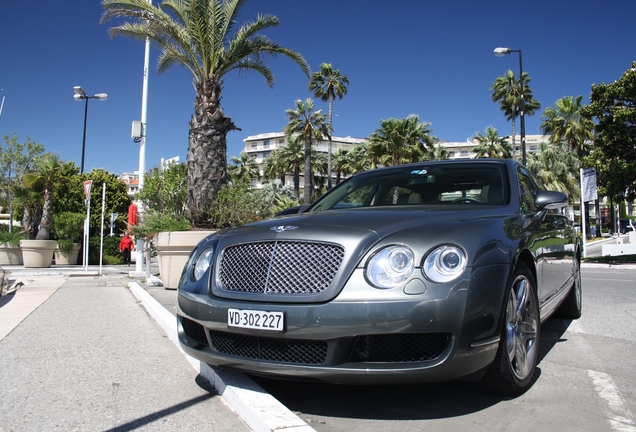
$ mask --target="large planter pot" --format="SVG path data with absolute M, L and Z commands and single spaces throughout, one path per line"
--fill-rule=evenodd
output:
M 0 265 L 23 265 L 22 251 L 19 245 L 15 246 L 8 243 L 0 243 Z
M 22 250 L 23 262 L 25 268 L 47 268 L 51 266 L 54 252 L 57 247 L 57 242 L 54 240 L 20 240 L 20 246 Z
M 181 231 L 177 232 L 167 232 L 159 233 L 155 238 L 155 244 L 160 272 L 160 276 L 164 287 L 168 289 L 176 289 L 183 269 L 187 261 L 189 254 L 199 241 L 214 232 L 212 231 Z
M 68 254 L 63 253 L 61 250 L 57 249 L 54 251 L 55 261 L 56 265 L 76 265 L 78 262 L 79 253 L 81 245 L 78 243 L 73 243 L 73 246 L 71 250 Z

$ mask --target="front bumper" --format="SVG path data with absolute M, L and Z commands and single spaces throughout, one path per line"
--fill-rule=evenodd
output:
M 483 266 L 470 272 L 459 283 L 434 285 L 428 282 L 426 291 L 415 295 L 371 288 L 365 284 L 361 272 L 355 272 L 339 296 L 327 303 L 311 304 L 270 303 L 230 300 L 180 290 L 178 298 L 178 334 L 181 346 L 190 355 L 208 364 L 234 368 L 251 373 L 345 384 L 383 384 L 443 381 L 474 375 L 485 369 L 493 360 L 498 346 L 500 314 L 509 266 Z M 283 312 L 285 317 L 284 332 L 227 328 L 228 307 Z

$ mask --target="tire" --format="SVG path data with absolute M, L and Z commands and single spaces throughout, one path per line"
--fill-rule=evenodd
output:
M 540 324 L 538 301 L 536 283 L 531 271 L 525 263 L 520 262 L 514 272 L 511 284 L 506 291 L 505 303 L 503 307 L 500 343 L 494 360 L 485 373 L 480 383 L 482 388 L 494 392 L 510 396 L 518 396 L 527 391 L 533 383 L 539 354 Z
M 569 293 L 557 311 L 557 315 L 562 318 L 569 319 L 577 319 L 581 317 L 582 311 L 582 291 L 581 280 L 580 263 L 577 257 L 575 258 L 573 266 L 573 274 L 574 280 L 570 289 Z

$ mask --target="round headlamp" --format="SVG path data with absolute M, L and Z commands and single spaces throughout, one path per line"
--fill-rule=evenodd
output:
M 459 247 L 451 245 L 444 245 L 438 247 L 434 250 L 426 257 L 422 270 L 425 276 L 431 280 L 439 283 L 448 282 L 453 280 L 461 275 L 467 266 L 467 260 L 466 253 Z
M 193 275 L 194 279 L 197 281 L 203 276 L 211 265 L 211 262 L 213 258 L 214 249 L 211 247 L 205 249 L 202 253 L 198 255 L 194 264 Z
M 376 253 L 368 262 L 366 270 L 366 276 L 369 282 L 374 286 L 378 288 L 392 288 L 401 284 L 407 280 L 412 274 L 414 270 L 414 255 L 411 249 L 405 246 L 399 245 L 394 245 L 385 248 Z

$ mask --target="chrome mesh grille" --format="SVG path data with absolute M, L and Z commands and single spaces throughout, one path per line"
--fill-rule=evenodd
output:
M 220 288 L 227 291 L 276 294 L 315 294 L 323 291 L 328 287 L 336 274 L 344 256 L 344 248 L 338 245 L 310 242 L 282 242 L 262 242 L 237 245 L 228 247 L 223 251 L 219 267 L 219 276 Z

